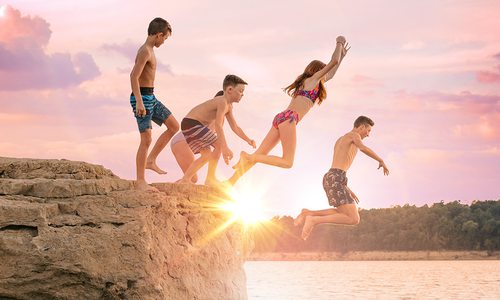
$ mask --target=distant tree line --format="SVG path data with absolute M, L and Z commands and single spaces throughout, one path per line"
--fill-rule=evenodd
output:
M 317 225 L 307 241 L 300 240 L 300 234 L 303 226 L 293 226 L 293 218 L 289 216 L 275 217 L 268 224 L 258 227 L 253 231 L 255 244 L 254 252 L 289 252 L 312 251 L 334 251 L 338 252 L 357 251 L 403 251 L 426 250 L 479 250 L 496 251 L 500 250 L 500 200 L 491 200 L 487 201 L 476 201 L 469 205 L 463 204 L 458 201 L 447 203 L 436 203 L 430 206 L 426 205 L 419 207 L 412 205 L 397 206 L 389 208 L 364 210 L 360 210 L 361 222 L 356 226 L 348 226 L 324 224 Z

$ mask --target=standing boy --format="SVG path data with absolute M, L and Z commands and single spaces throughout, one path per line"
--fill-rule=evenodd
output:
M 131 72 L 130 77 L 132 92 L 130 98 L 130 102 L 134 112 L 140 133 L 140 143 L 136 157 L 136 171 L 137 175 L 136 188 L 142 190 L 152 189 L 147 183 L 145 179 L 145 168 L 150 169 L 160 174 L 166 174 L 166 172 L 159 168 L 156 163 L 156 159 L 159 154 L 168 143 L 171 138 L 179 129 L 179 125 L 177 121 L 171 113 L 154 95 L 154 82 L 157 63 L 154 51 L 154 47 L 160 47 L 172 33 L 171 25 L 165 20 L 161 18 L 156 18 L 150 22 L 148 29 L 148 36 L 145 42 L 139 49 L 135 60 L 135 64 Z M 166 124 L 167 130 L 161 134 L 148 157 L 148 150 L 152 140 L 151 132 L 152 126 L 152 121 L 159 125 Z

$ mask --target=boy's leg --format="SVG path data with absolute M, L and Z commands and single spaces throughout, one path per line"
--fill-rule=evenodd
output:
M 172 145 L 171 149 L 178 164 L 184 173 L 186 172 L 195 159 L 194 160 L 194 155 L 192 151 L 185 140 L 183 140 L 178 142 L 174 145 Z M 197 182 L 197 176 L 198 175 L 194 174 L 191 179 L 192 182 L 195 183 Z
M 172 137 L 179 129 L 179 123 L 171 113 L 164 122 L 167 128 L 160 136 L 156 142 L 153 148 L 147 158 L 146 168 L 154 171 L 160 174 L 166 174 L 167 172 L 159 168 L 156 163 L 156 160 L 159 154 L 165 147 L 168 143 Z
M 331 214 L 319 216 L 306 216 L 304 225 L 301 236 L 305 240 L 307 239 L 315 225 L 322 223 L 331 223 L 341 225 L 355 225 L 359 224 L 360 217 L 358 211 L 356 204 L 345 204 L 338 207 L 336 211 Z
M 262 154 L 266 155 L 276 146 L 279 141 L 279 132 L 276 128 L 272 127 L 271 128 L 264 139 L 261 144 L 258 148 L 253 154 Z M 256 163 L 252 163 L 244 159 L 246 152 L 242 151 L 240 154 L 240 159 L 237 164 L 233 166 L 235 170 L 234 174 L 227 181 L 232 185 L 234 185 L 240 177 L 248 171 Z M 241 153 L 244 153 L 242 157 Z
M 142 190 L 147 189 L 148 185 L 145 179 L 145 174 L 146 160 L 148 149 L 151 143 L 151 129 L 147 129 L 140 133 L 140 144 L 137 151 L 136 158 L 136 173 L 137 175 L 136 188 Z
M 193 176 L 197 171 L 205 165 L 210 158 L 212 154 L 212 152 L 209 147 L 201 150 L 200 151 L 201 156 L 192 163 L 186 171 L 183 177 L 178 181 L 176 182 L 183 183 L 190 183 Z
M 221 153 L 221 148 L 220 141 L 218 140 L 213 144 L 214 148 L 214 149 L 211 155 L 210 159 L 208 163 L 208 169 L 207 176 L 205 182 L 206 185 L 217 185 L 220 183 L 216 178 L 216 170 Z
M 306 216 L 323 216 L 338 213 L 338 211 L 336 208 L 332 208 L 320 210 L 316 210 L 316 211 L 304 208 L 301 212 L 294 220 L 294 225 L 297 226 L 302 224 L 305 219 Z

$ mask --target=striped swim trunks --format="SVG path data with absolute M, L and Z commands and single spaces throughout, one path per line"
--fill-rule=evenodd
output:
M 194 119 L 184 118 L 181 123 L 181 129 L 187 143 L 193 152 L 193 153 L 197 153 L 204 149 L 210 148 L 217 140 L 217 134 L 206 126 Z

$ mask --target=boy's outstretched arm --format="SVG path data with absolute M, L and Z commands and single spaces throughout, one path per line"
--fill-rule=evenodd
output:
M 146 116 L 146 111 L 140 91 L 139 80 L 140 75 L 141 75 L 145 65 L 150 58 L 150 52 L 145 49 L 141 49 L 138 53 L 136 59 L 135 64 L 131 72 L 130 77 L 132 91 L 135 97 L 136 101 L 136 115 L 142 117 Z
M 230 127 L 235 134 L 245 141 L 251 146 L 256 149 L 256 144 L 254 140 L 249 138 L 244 132 L 237 124 L 231 109 L 230 109 L 226 116 L 226 120 L 227 119 L 230 126 Z
M 379 162 L 379 166 L 378 169 L 383 168 L 384 175 L 388 175 L 389 171 L 383 160 L 371 149 L 363 144 L 361 139 L 359 135 L 355 134 L 353 138 L 353 142 L 359 149 L 361 151 L 367 155 L 368 156 Z

